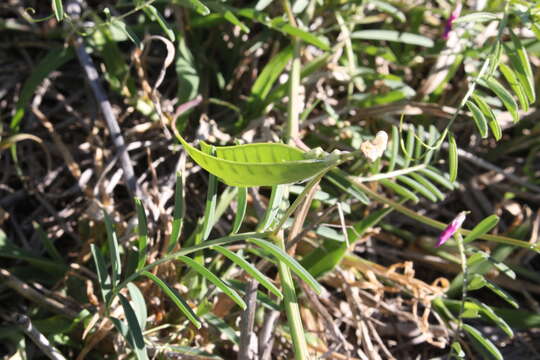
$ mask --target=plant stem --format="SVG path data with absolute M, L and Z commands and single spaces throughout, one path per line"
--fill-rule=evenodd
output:
M 294 284 L 290 270 L 284 262 L 278 260 L 278 269 L 281 282 L 283 289 L 283 298 L 294 347 L 295 355 L 295 360 L 310 360 L 307 344 L 305 337 L 297 299 Z M 286 252 L 286 249 L 283 237 L 281 234 L 276 235 L 272 234 L 270 237 L 282 250 Z
M 461 264 L 463 276 L 462 291 L 462 296 L 460 308 L 460 312 L 458 318 L 458 328 L 457 333 L 458 337 L 463 325 L 462 313 L 463 315 L 465 305 L 465 301 L 467 294 L 468 277 L 467 260 L 465 249 L 462 235 L 458 233 L 455 236 L 457 242 L 461 260 Z

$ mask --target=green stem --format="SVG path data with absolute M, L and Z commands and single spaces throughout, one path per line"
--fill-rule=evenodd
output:
M 463 315 L 465 305 L 465 301 L 467 294 L 468 274 L 467 261 L 465 249 L 463 241 L 461 234 L 457 233 L 455 237 L 457 241 L 459 251 L 461 260 L 461 264 L 463 276 L 462 292 L 462 296 L 460 308 L 460 312 L 458 318 L 458 330 L 457 332 L 458 336 L 461 331 L 463 324 L 462 313 Z
M 347 178 L 359 189 L 370 197 L 393 208 L 409 217 L 429 226 L 442 230 L 448 225 L 446 224 L 422 215 L 386 197 L 375 192 L 365 185 L 357 181 L 352 175 Z M 484 234 L 478 237 L 480 239 L 486 240 L 498 243 L 507 244 L 529 249 L 540 253 L 540 245 L 503 236 L 486 234 Z M 465 235 L 469 234 L 471 230 L 467 230 L 462 228 L 459 231 L 460 234 Z
M 305 337 L 296 294 L 294 284 L 290 270 L 284 262 L 278 260 L 278 269 L 283 291 L 283 300 L 292 337 L 296 360 L 310 360 L 307 344 Z M 286 252 L 286 249 L 283 237 L 284 236 L 271 234 L 270 237 L 282 250 Z

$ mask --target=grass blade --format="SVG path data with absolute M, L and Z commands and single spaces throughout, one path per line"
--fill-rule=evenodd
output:
M 237 205 L 235 217 L 232 228 L 231 234 L 236 234 L 239 230 L 243 222 L 247 206 L 247 188 L 243 187 L 237 187 Z
M 119 248 L 116 233 L 113 227 L 112 221 L 109 215 L 103 209 L 104 220 L 106 227 L 110 259 L 112 271 L 111 270 L 112 278 L 112 284 L 113 288 L 115 287 L 120 278 L 121 272 L 121 264 Z
M 139 289 L 134 283 L 131 282 L 127 284 L 128 290 L 134 306 L 134 311 L 137 319 L 139 323 L 140 328 L 143 332 L 146 327 L 147 317 L 147 310 L 146 303 L 144 297 L 142 293 Z
M 96 271 L 98 279 L 98 283 L 101 291 L 102 297 L 105 303 L 109 303 L 110 291 L 112 290 L 111 287 L 110 277 L 107 271 L 104 259 L 99 249 L 94 244 L 90 244 L 91 251 L 94 261 L 96 267 Z
M 499 360 L 503 360 L 503 356 L 493 343 L 481 334 L 478 330 L 471 326 L 467 324 L 463 324 L 463 328 L 469 337 L 484 349 L 496 359 Z

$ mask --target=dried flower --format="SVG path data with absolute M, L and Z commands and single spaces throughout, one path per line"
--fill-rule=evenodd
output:
M 362 152 L 371 163 L 381 157 L 386 149 L 388 141 L 388 137 L 387 133 L 383 131 L 379 131 L 376 135 L 374 139 L 363 142 L 360 146 Z
M 458 2 L 454 10 L 451 14 L 447 21 L 446 20 L 444 31 L 442 36 L 444 40 L 447 40 L 451 31 L 452 31 L 453 26 L 453 22 L 459 17 L 462 9 L 462 5 L 461 2 Z
M 438 241 L 435 247 L 438 247 L 442 245 L 460 229 L 465 219 L 468 212 L 469 211 L 461 211 L 443 231 L 439 236 Z

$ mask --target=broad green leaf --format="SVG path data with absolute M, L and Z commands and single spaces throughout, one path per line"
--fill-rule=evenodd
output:
M 138 224 L 137 228 L 138 232 L 138 258 L 136 270 L 140 270 L 144 266 L 146 262 L 148 237 L 147 220 L 144 208 L 142 204 L 140 199 L 136 198 L 135 201 L 137 211 L 138 219 Z
M 220 246 L 213 247 L 213 249 L 219 252 L 228 258 L 237 265 L 239 266 L 259 282 L 263 286 L 271 292 L 281 299 L 283 297 L 281 293 L 277 287 L 273 284 L 271 280 L 258 270 L 256 267 L 249 263 L 243 258 L 225 248 Z
M 463 324 L 463 329 L 470 337 L 474 341 L 481 346 L 490 354 L 497 360 L 503 360 L 503 356 L 493 343 L 481 334 L 478 330 L 471 326 L 467 324 Z
M 473 119 L 478 130 L 482 138 L 487 138 L 488 134 L 488 126 L 487 121 L 482 112 L 476 104 L 471 101 L 467 101 L 466 104 L 469 110 L 471 111 Z
M 504 77 L 511 87 L 514 92 L 518 98 L 520 104 L 523 111 L 528 111 L 529 107 L 529 104 L 527 96 L 522 85 L 518 80 L 515 73 L 510 67 L 503 63 L 499 64 L 499 68 Z
M 421 184 L 434 195 L 438 200 L 442 201 L 445 197 L 443 193 L 431 182 L 424 177 L 417 173 L 411 173 L 410 176 L 419 183 Z
M 392 190 L 397 194 L 416 203 L 420 202 L 419 201 L 419 198 L 412 192 L 404 187 L 394 182 L 387 179 L 382 179 L 378 181 L 382 185 Z
M 507 51 L 508 54 L 516 67 L 517 73 L 520 83 L 523 87 L 531 104 L 535 102 L 536 98 L 535 91 L 535 80 L 525 48 L 518 37 L 511 30 L 510 32 L 514 46 L 514 51 Z
M 10 127 L 11 130 L 17 131 L 20 123 L 31 100 L 34 94 L 36 89 L 47 76 L 53 71 L 57 69 L 74 57 L 74 52 L 72 47 L 66 48 L 52 48 L 33 69 L 30 75 L 23 85 L 18 98 L 15 108 L 15 114 L 11 120 Z
M 303 280 L 318 294 L 320 294 L 322 290 L 321 286 L 311 274 L 297 262 L 297 261 L 275 245 L 267 241 L 254 238 L 251 238 L 247 240 L 253 243 L 259 247 L 265 250 L 284 263 L 299 277 Z
M 517 103 L 508 91 L 496 80 L 492 77 L 489 78 L 479 79 L 478 82 L 481 85 L 493 91 L 500 99 L 503 103 L 506 108 L 512 116 L 514 122 L 519 122 L 518 108 Z
M 148 358 L 143 335 L 140 327 L 139 322 L 134 311 L 129 302 L 122 294 L 118 294 L 127 321 L 128 327 L 127 339 L 129 344 L 131 345 L 136 356 L 138 360 L 147 360 Z
M 483 113 L 484 117 L 488 119 L 489 125 L 494 137 L 497 141 L 501 139 L 502 135 L 502 130 L 491 108 L 483 98 L 474 93 L 471 95 L 473 100 L 481 111 Z
M 473 298 L 468 298 L 479 307 L 484 315 L 492 321 L 505 332 L 509 336 L 513 338 L 514 334 L 512 329 L 504 319 L 500 317 L 487 305 L 478 300 Z
M 235 216 L 231 232 L 231 234 L 236 234 L 239 230 L 241 226 L 246 212 L 247 204 L 247 188 L 243 187 L 237 187 L 237 198 L 236 202 L 237 206 L 235 213 Z
M 164 292 L 175 304 L 179 309 L 191 322 L 197 329 L 201 329 L 201 323 L 196 315 L 191 308 L 181 297 L 175 289 L 159 278 L 153 274 L 147 271 L 144 271 L 140 274 L 147 277 L 156 283 Z
M 454 24 L 464 23 L 481 22 L 486 22 L 496 20 L 500 20 L 500 15 L 495 14 L 487 12 L 475 12 L 463 16 L 458 18 L 459 19 L 454 20 Z
M 183 225 L 183 221 L 185 213 L 185 204 L 184 193 L 183 176 L 179 171 L 176 175 L 175 194 L 175 198 L 173 216 L 172 230 L 169 242 L 168 251 L 172 251 L 178 242 L 182 231 Z
M 458 170 L 458 159 L 457 144 L 455 139 L 452 133 L 449 133 L 449 139 L 448 141 L 449 145 L 448 149 L 449 155 L 448 165 L 449 163 L 449 172 L 450 176 L 449 181 L 451 182 L 455 182 L 457 178 Z
M 404 43 L 408 44 L 421 46 L 428 47 L 433 47 L 434 43 L 431 39 L 424 36 L 419 35 L 405 32 L 400 32 L 392 30 L 362 30 L 351 33 L 351 38 L 355 39 L 372 40 L 381 40 Z
M 139 289 L 134 283 L 131 282 L 127 284 L 128 290 L 134 306 L 133 310 L 134 310 L 137 319 L 139 323 L 140 328 L 143 332 L 146 327 L 147 317 L 147 310 L 146 303 L 144 297 L 142 293 Z
M 118 281 L 119 281 L 121 273 L 121 268 L 120 251 L 117 238 L 117 235 L 114 229 L 110 216 L 103 210 L 105 224 L 106 228 L 108 243 L 109 253 L 112 271 L 112 284 L 113 288 L 116 287 Z
M 94 244 L 90 244 L 91 252 L 95 263 L 98 282 L 104 302 L 107 303 L 109 302 L 110 293 L 112 289 L 111 284 L 111 280 L 106 268 L 105 262 L 103 257 L 99 249 Z
M 404 175 L 401 175 L 396 177 L 396 179 L 407 185 L 410 188 L 416 191 L 428 199 L 433 202 L 437 202 L 437 199 L 433 193 L 428 190 L 425 186 L 415 180 L 414 180 L 409 177 Z
M 52 0 L 52 8 L 56 18 L 58 22 L 62 21 L 64 17 L 64 12 L 63 7 L 62 0 Z
M 487 217 L 474 227 L 468 235 L 463 239 L 463 243 L 466 244 L 489 232 L 492 228 L 496 226 L 499 220 L 499 217 L 495 215 L 490 215 L 492 216 Z
M 166 34 L 169 39 L 173 42 L 175 41 L 175 34 L 173 30 L 171 29 L 169 25 L 156 8 L 152 5 L 147 5 L 143 7 L 143 11 L 149 16 L 151 20 L 155 20 Z
M 338 158 L 331 155 L 322 159 L 305 159 L 302 151 L 291 146 L 275 143 L 261 143 L 222 147 L 216 147 L 216 157 L 206 154 L 190 145 L 175 131 L 177 137 L 193 160 L 207 171 L 223 180 L 228 185 L 243 187 L 254 186 L 267 186 L 292 183 L 304 180 L 338 163 Z
M 226 284 L 218 277 L 203 266 L 191 258 L 181 255 L 176 258 L 180 260 L 197 272 L 202 276 L 211 282 L 219 288 L 244 310 L 245 310 L 246 306 L 245 302 L 241 298 L 236 291 L 235 291 Z

